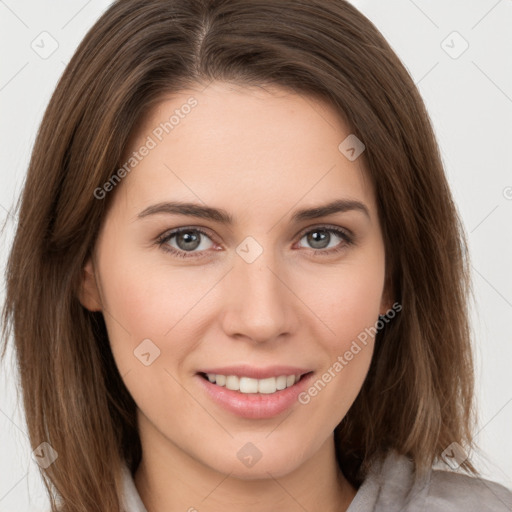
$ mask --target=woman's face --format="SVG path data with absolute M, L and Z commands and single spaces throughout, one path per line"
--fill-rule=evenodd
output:
M 115 196 L 98 239 L 93 260 L 87 263 L 81 302 L 88 308 L 103 311 L 113 354 L 124 381 L 139 409 L 139 427 L 144 453 L 168 453 L 198 465 L 245 479 L 286 475 L 321 450 L 358 395 L 370 364 L 374 340 L 367 332 L 390 305 L 383 299 L 385 256 L 374 193 L 356 152 L 349 150 L 353 138 L 338 147 L 351 133 L 332 109 L 321 102 L 279 89 L 242 88 L 215 82 L 202 91 L 188 90 L 162 101 L 137 128 L 125 156 L 132 166 L 115 189 Z M 222 369 L 227 376 L 240 374 L 244 378 L 211 383 L 200 373 L 243 365 L 244 369 Z M 293 381 L 289 375 L 311 373 L 286 390 L 271 391 Z M 316 211 L 337 200 L 347 208 Z M 240 384 L 245 392 L 226 389 Z M 266 380 L 252 380 L 260 374 Z

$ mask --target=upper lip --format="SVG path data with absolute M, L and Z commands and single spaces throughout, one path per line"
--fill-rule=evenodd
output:
M 282 365 L 278 365 L 260 368 L 242 364 L 241 365 L 221 367 L 217 367 L 200 370 L 198 373 L 218 374 L 227 376 L 231 375 L 241 377 L 247 377 L 257 379 L 265 379 L 265 378 L 294 375 L 302 375 L 311 372 L 312 370 L 305 368 Z

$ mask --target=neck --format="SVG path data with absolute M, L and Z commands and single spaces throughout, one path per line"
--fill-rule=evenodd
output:
M 221 473 L 193 458 L 167 440 L 164 446 L 146 446 L 142 438 L 143 457 L 134 477 L 135 484 L 148 512 L 162 512 L 172 510 L 180 510 L 194 512 L 206 509 L 210 512 L 237 512 L 242 509 L 246 512 L 272 512 L 277 509 L 289 512 L 298 512 L 320 510 L 327 512 L 341 512 L 346 511 L 357 491 L 346 479 L 340 470 L 335 457 L 334 438 L 332 434 L 312 457 L 302 462 L 289 473 L 276 478 L 267 472 L 268 477 L 253 479 L 243 479 Z

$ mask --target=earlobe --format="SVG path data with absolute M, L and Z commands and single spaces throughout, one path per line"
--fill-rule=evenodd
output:
M 386 316 L 386 313 L 393 308 L 394 300 L 393 298 L 394 294 L 394 287 L 393 287 L 390 279 L 389 274 L 386 274 L 383 293 L 382 294 L 380 307 L 379 314 L 381 316 Z
M 83 306 L 90 311 L 101 311 L 102 307 L 101 300 L 96 280 L 95 271 L 90 257 L 82 269 L 82 276 L 80 285 L 79 298 L 80 301 Z
M 391 309 L 392 309 L 392 305 L 393 303 L 389 301 L 384 301 L 384 299 L 381 303 L 381 307 L 379 313 L 380 316 L 386 316 L 387 312 Z

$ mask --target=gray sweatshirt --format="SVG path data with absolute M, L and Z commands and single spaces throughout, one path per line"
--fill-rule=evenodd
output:
M 413 462 L 409 458 L 391 451 L 383 463 L 374 463 L 346 512 L 494 512 L 512 512 L 512 491 L 497 483 L 487 480 L 473 477 L 459 472 L 432 469 L 429 475 L 420 483 L 413 485 Z M 147 512 L 139 496 L 129 471 L 125 467 L 124 478 L 124 512 Z

